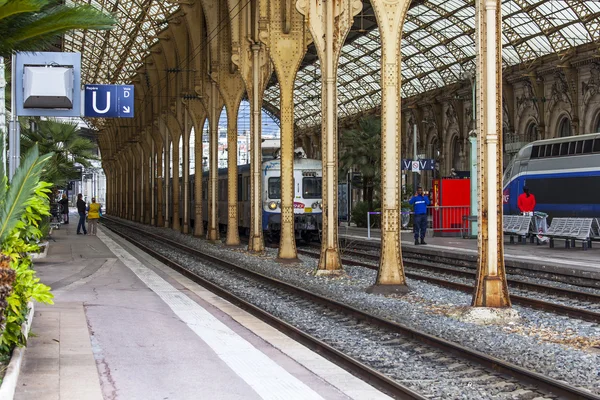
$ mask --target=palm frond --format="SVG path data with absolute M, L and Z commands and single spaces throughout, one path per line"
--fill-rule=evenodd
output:
M 31 13 L 40 11 L 47 3 L 47 1 L 41 0 L 11 0 L 9 1 L 4 1 L 0 2 L 0 20 L 16 15 L 26 13 Z
M 16 31 L 10 39 L 16 43 L 25 42 L 32 39 L 38 39 L 63 33 L 68 31 L 89 29 L 94 30 L 102 30 L 111 29 L 115 22 L 114 18 L 105 14 L 91 6 L 86 5 L 75 7 L 58 7 L 53 9 L 45 15 L 38 19 L 34 25 L 25 26 L 21 29 Z
M 3 243 L 6 238 L 12 231 L 25 209 L 28 198 L 35 192 L 43 167 L 46 162 L 53 154 L 48 154 L 39 156 L 38 146 L 34 146 L 25 156 L 21 165 L 17 170 L 11 181 L 4 203 L 0 211 L 0 243 Z

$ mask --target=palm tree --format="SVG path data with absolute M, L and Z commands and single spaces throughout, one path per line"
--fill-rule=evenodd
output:
M 64 33 L 73 30 L 82 30 L 86 29 L 99 30 L 110 29 L 115 23 L 115 19 L 103 13 L 90 5 L 72 6 L 63 5 L 61 0 L 0 0 L 0 55 L 5 56 L 17 51 L 41 51 L 48 48 Z
M 80 135 L 80 130 L 77 124 L 50 119 L 48 120 L 36 120 L 34 129 L 21 124 L 21 149 L 23 153 L 37 144 L 42 154 L 49 153 L 53 154 L 47 163 L 41 179 L 57 186 L 65 186 L 69 181 L 79 177 L 75 166 L 76 162 L 86 167 L 91 167 L 91 160 L 99 160 L 94 153 L 96 146 L 92 141 Z
M 378 117 L 369 116 L 360 119 L 358 125 L 357 129 L 343 131 L 341 137 L 341 147 L 340 166 L 342 171 L 352 170 L 357 166 L 362 174 L 363 191 L 365 199 L 371 212 L 373 207 L 374 188 L 380 179 L 381 167 L 381 121 Z

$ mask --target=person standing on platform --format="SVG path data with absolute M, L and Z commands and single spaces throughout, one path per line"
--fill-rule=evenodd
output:
M 420 244 L 425 245 L 426 243 L 424 239 L 426 233 L 427 225 L 427 206 L 431 205 L 428 196 L 424 195 L 422 187 L 419 186 L 415 195 L 409 200 L 409 204 L 414 205 L 414 214 L 413 229 L 415 241 L 415 246 Z
M 519 210 L 525 215 L 531 215 L 534 211 L 536 203 L 535 196 L 529 192 L 529 187 L 523 187 L 523 193 L 519 196 L 517 201 Z
M 69 221 L 68 216 L 69 208 L 67 196 L 64 192 L 61 199 L 58 203 L 61 205 L 61 212 L 63 216 L 63 223 L 68 225 Z
M 81 234 L 80 230 L 82 229 L 84 235 L 87 235 L 87 231 L 85 226 L 86 210 L 86 204 L 84 200 L 83 201 L 83 196 L 82 194 L 78 194 L 78 199 L 76 204 L 79 215 L 79 222 L 77 228 L 77 235 Z
M 96 198 L 92 197 L 90 205 L 88 207 L 88 229 L 91 235 L 96 236 L 97 228 L 97 223 L 101 215 L 101 205 L 98 203 L 96 203 Z

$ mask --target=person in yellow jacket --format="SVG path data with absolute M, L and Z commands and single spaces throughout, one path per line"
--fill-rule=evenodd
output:
M 90 235 L 96 235 L 97 229 L 97 223 L 99 219 L 102 214 L 101 205 L 97 203 L 95 198 L 91 198 L 93 199 L 88 207 L 88 230 Z

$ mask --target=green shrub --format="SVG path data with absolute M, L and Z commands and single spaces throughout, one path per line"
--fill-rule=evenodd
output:
M 39 251 L 38 241 L 42 236 L 43 232 L 39 229 L 42 219 L 50 215 L 48 194 L 52 185 L 40 181 L 40 175 L 46 162 L 52 154 L 39 156 L 38 148 L 36 144 L 22 160 L 22 164 L 17 170 L 9 185 L 3 166 L 0 163 L 0 252 L 10 259 L 9 264 L 15 273 L 12 291 L 6 300 L 7 308 L 0 307 L 0 312 L 4 315 L 6 323 L 0 334 L 0 354 L 9 354 L 15 346 L 23 346 L 27 343 L 21 331 L 21 325 L 25 320 L 28 310 L 27 305 L 32 299 L 41 302 L 52 303 L 52 295 L 49 287 L 40 283 L 32 267 L 30 253 Z
M 373 204 L 373 209 L 369 211 L 368 202 L 358 202 L 352 210 L 352 214 L 351 221 L 357 225 L 357 227 L 367 228 L 367 212 L 372 211 L 380 212 L 380 205 L 378 202 Z M 370 220 L 372 228 L 379 228 L 381 224 L 381 220 L 380 215 L 371 215 Z

